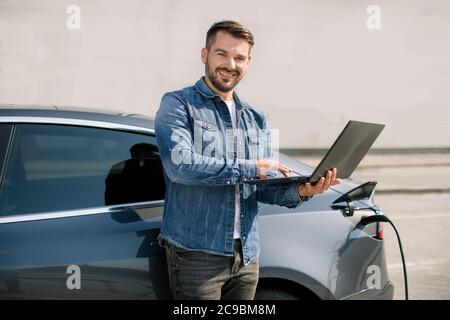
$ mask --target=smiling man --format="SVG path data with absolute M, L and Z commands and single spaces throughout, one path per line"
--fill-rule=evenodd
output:
M 323 193 L 331 186 L 339 183 L 335 170 L 331 170 L 314 185 L 293 183 L 274 187 L 241 183 L 246 179 L 267 178 L 267 174 L 278 171 L 286 177 L 291 169 L 273 160 L 270 148 L 270 133 L 266 116 L 240 99 L 233 89 L 243 79 L 249 66 L 254 38 L 252 33 L 240 23 L 232 21 L 221 21 L 213 25 L 207 32 L 206 45 L 201 52 L 201 59 L 205 66 L 205 76 L 199 79 L 195 85 L 164 94 L 156 118 L 156 137 L 165 173 L 166 185 L 164 216 L 159 241 L 166 251 L 170 286 L 174 299 L 253 299 L 258 281 L 260 252 L 257 221 L 258 201 L 292 208 L 298 206 L 315 194 Z

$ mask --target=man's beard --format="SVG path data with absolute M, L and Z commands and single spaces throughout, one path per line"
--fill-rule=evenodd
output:
M 205 72 L 208 77 L 208 78 L 217 90 L 223 93 L 226 93 L 234 89 L 235 86 L 239 83 L 241 79 L 239 71 L 235 70 L 231 70 L 226 68 L 216 68 L 216 70 L 212 70 L 209 65 L 208 60 L 205 64 Z M 220 75 L 219 74 L 216 78 L 216 73 L 218 73 L 221 69 L 226 71 L 228 72 L 232 72 L 236 73 L 236 74 L 231 82 L 227 83 L 226 83 L 219 79 Z

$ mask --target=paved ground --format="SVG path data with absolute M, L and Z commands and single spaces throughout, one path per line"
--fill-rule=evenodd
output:
M 362 181 L 374 180 L 379 182 L 374 200 L 394 222 L 400 233 L 406 256 L 410 299 L 450 299 L 450 154 L 430 154 L 426 155 L 405 155 L 387 156 L 379 155 L 367 156 L 352 177 Z M 394 299 L 404 299 L 404 286 L 401 260 L 397 241 L 393 229 L 386 224 L 385 229 L 386 252 L 388 263 L 388 272 L 396 287 Z M 314 166 L 320 159 L 311 157 L 301 159 Z
M 389 216 L 396 226 L 400 234 L 404 248 L 407 266 L 410 299 L 450 299 L 450 194 L 442 194 L 407 195 L 401 194 L 376 196 L 375 202 L 384 209 L 385 214 Z M 387 257 L 389 274 L 396 287 L 395 299 L 404 299 L 404 286 L 401 260 L 396 237 L 393 229 L 389 226 L 385 226 L 386 253 Z

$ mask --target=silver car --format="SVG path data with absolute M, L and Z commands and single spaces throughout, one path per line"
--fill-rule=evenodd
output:
M 157 238 L 161 224 L 165 187 L 163 171 L 156 146 L 153 119 L 142 116 L 48 106 L 14 106 L 2 105 L 0 112 L 0 298 L 111 299 L 170 299 L 164 251 L 158 245 Z M 259 224 L 261 244 L 260 276 L 256 299 L 393 299 L 393 286 L 389 279 L 386 267 L 381 224 L 360 225 L 361 217 L 384 213 L 372 202 L 376 182 L 346 181 L 294 209 L 270 205 L 260 204 Z M 311 168 L 280 153 L 280 161 L 301 173 L 311 174 Z

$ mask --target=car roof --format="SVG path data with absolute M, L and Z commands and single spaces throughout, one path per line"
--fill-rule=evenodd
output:
M 88 108 L 67 106 L 45 105 L 28 105 L 0 104 L 0 116 L 3 122 L 7 122 L 8 118 L 11 122 L 44 123 L 78 124 L 87 126 L 102 127 L 116 129 L 124 129 L 132 131 L 149 132 L 154 132 L 154 119 L 148 116 L 137 114 L 122 113 L 114 111 L 100 110 L 92 108 Z

